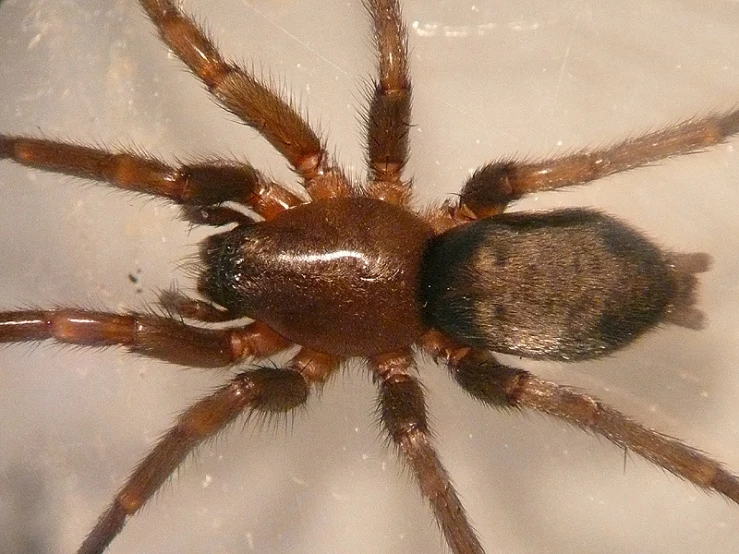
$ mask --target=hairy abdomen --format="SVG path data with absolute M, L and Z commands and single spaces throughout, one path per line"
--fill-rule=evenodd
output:
M 675 263 L 680 257 L 662 251 L 639 233 L 615 219 L 594 211 L 573 209 L 541 214 L 505 214 L 458 227 L 436 238 L 429 249 L 423 273 L 423 298 L 427 323 L 467 345 L 533 358 L 571 360 L 594 358 L 619 348 L 660 322 L 668 320 L 692 327 L 700 325 L 700 314 L 692 307 L 695 276 L 691 273 L 707 269 L 706 255 L 682 256 L 691 263 Z

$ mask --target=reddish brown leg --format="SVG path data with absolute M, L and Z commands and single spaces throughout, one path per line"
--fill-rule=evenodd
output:
M 75 309 L 57 309 L 51 310 L 0 312 L 0 343 L 35 341 L 53 339 L 63 343 L 88 346 L 123 346 L 136 353 L 186 366 L 205 367 L 224 367 L 246 357 L 264 357 L 280 351 L 290 346 L 287 341 L 263 324 L 256 322 L 243 327 L 231 329 L 204 329 L 187 325 L 172 319 L 145 314 L 116 314 Z
M 250 225 L 256 223 L 255 219 L 237 210 L 223 206 L 183 206 L 183 216 L 185 220 L 195 224 L 214 226 L 220 226 L 235 223 L 239 225 Z M 278 209 L 273 212 L 278 213 L 283 209 Z M 264 218 L 269 220 L 271 216 Z
M 699 151 L 722 142 L 739 131 L 739 109 L 731 112 L 698 119 L 692 119 L 640 137 L 626 140 L 605 148 L 584 151 L 574 154 L 533 163 L 521 163 L 514 161 L 502 161 L 486 165 L 477 170 L 464 186 L 459 205 L 462 211 L 473 217 L 484 217 L 502 212 L 508 203 L 528 193 L 587 183 L 596 179 L 651 163 L 665 158 Z
M 410 184 L 401 181 L 401 174 L 408 158 L 408 138 L 411 114 L 411 83 L 408 71 L 407 33 L 402 20 L 400 7 L 397 0 L 366 0 L 365 4 L 373 20 L 374 36 L 378 51 L 378 80 L 374 82 L 369 109 L 366 117 L 369 176 L 369 192 L 372 196 L 398 204 L 405 204 L 410 194 Z
M 190 17 L 186 16 L 169 0 L 139 0 L 157 28 L 161 38 L 188 67 L 206 86 L 211 93 L 223 106 L 261 134 L 280 152 L 303 178 L 309 193 L 313 199 L 349 194 L 350 187 L 340 170 L 332 165 L 320 139 L 307 123 L 297 112 L 291 103 L 284 100 L 269 86 L 259 80 L 251 73 L 223 59 L 212 42 Z
M 424 396 L 419 382 L 411 373 L 415 371 L 415 364 L 412 353 L 406 351 L 387 355 L 378 356 L 370 360 L 373 376 L 379 387 L 379 412 L 386 431 L 416 478 L 422 494 L 430 503 L 436 519 L 452 552 L 456 554 L 483 554 L 483 549 L 470 524 L 452 483 L 430 440 Z
M 228 201 L 238 202 L 249 206 L 268 220 L 281 211 L 301 203 L 300 199 L 283 187 L 266 179 L 256 170 L 248 165 L 225 164 L 217 162 L 172 167 L 154 158 L 126 152 L 115 153 L 95 148 L 37 138 L 0 135 L 0 159 L 6 158 L 30 167 L 106 182 L 116 187 L 136 192 L 166 197 L 177 203 L 192 206 L 209 206 Z
M 618 446 L 636 453 L 658 466 L 708 491 L 716 491 L 739 505 L 739 478 L 731 474 L 718 463 L 697 450 L 634 421 L 592 396 L 575 389 L 539 379 L 527 372 L 498 363 L 490 352 L 458 346 L 440 335 L 433 333 L 426 337 L 425 346 L 438 360 L 446 362 L 455 380 L 473 397 L 491 406 L 506 408 L 529 408 L 558 418 L 587 431 L 601 435 Z
M 240 374 L 214 393 L 196 403 L 181 414 L 174 425 L 139 464 L 85 540 L 76 554 L 101 554 L 122 529 L 128 518 L 139 510 L 172 474 L 187 456 L 204 441 L 214 436 L 245 411 L 257 415 L 284 414 L 305 403 L 312 385 L 323 382 L 338 366 L 339 360 L 302 349 L 286 368 L 264 367 Z
M 228 311 L 213 304 L 208 302 L 192 299 L 176 290 L 166 290 L 159 293 L 159 304 L 169 313 L 175 317 L 180 317 L 205 322 L 224 322 L 233 320 L 237 318 Z

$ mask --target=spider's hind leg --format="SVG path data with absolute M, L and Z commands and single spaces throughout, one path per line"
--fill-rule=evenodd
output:
M 551 416 L 589 432 L 602 436 L 621 448 L 634 452 L 654 464 L 708 492 L 717 492 L 735 504 L 739 504 L 739 477 L 731 473 L 718 462 L 692 447 L 632 420 L 597 398 L 580 390 L 540 379 L 528 372 L 499 363 L 490 352 L 456 344 L 437 332 L 431 332 L 424 338 L 424 346 L 436 360 L 446 364 L 454 379 L 471 396 L 489 406 L 504 409 L 527 409 Z
M 509 203 L 531 193 L 584 184 L 606 176 L 643 166 L 667 158 L 701 151 L 723 142 L 739 132 L 739 108 L 732 111 L 686 120 L 654 132 L 620 141 L 605 147 L 593 149 L 583 149 L 577 153 L 530 162 L 523 162 L 515 160 L 502 160 L 482 166 L 469 178 L 462 191 L 458 208 L 468 217 L 479 218 L 495 215 L 504 211 Z

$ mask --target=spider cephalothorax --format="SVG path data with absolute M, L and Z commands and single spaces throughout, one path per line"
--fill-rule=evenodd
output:
M 263 223 L 238 227 L 225 233 L 212 236 L 203 246 L 204 271 L 199 288 L 204 295 L 233 313 L 263 321 L 291 342 L 337 356 L 369 356 L 408 347 L 418 341 L 426 328 L 422 321 L 419 289 L 421 261 L 433 233 L 429 224 L 405 210 L 379 200 L 363 197 L 328 199 L 297 207 Z M 322 314 L 318 322 L 314 314 Z
M 739 504 L 739 479 L 699 451 L 636 423 L 586 393 L 540 379 L 530 373 L 498 362 L 493 351 L 546 360 L 587 360 L 614 352 L 663 322 L 699 329 L 703 315 L 694 305 L 698 273 L 708 270 L 708 255 L 667 252 L 621 221 L 593 210 L 575 209 L 537 213 L 503 214 L 510 203 L 529 193 L 582 184 L 670 156 L 698 151 L 739 132 L 739 110 L 688 121 L 604 148 L 535 162 L 502 161 L 484 165 L 470 177 L 455 201 L 417 211 L 411 203 L 411 181 L 402 173 L 408 157 L 411 93 L 406 34 L 397 0 L 366 0 L 378 53 L 378 77 L 370 88 L 366 118 L 367 176 L 361 183 L 352 182 L 292 103 L 249 70 L 225 60 L 197 24 L 170 0 L 139 0 L 163 40 L 224 108 L 258 131 L 285 159 L 301 180 L 301 196 L 266 177 L 248 163 L 212 161 L 174 167 L 143 153 L 109 151 L 41 138 L 0 134 L 0 156 L 23 165 L 102 181 L 119 188 L 166 198 L 182 206 L 187 222 L 223 228 L 201 243 L 197 270 L 199 298 L 173 290 L 160 296 L 167 316 L 150 313 L 114 313 L 69 307 L 0 312 L 0 342 L 55 340 L 76 345 L 121 346 L 139 354 L 187 366 L 237 368 L 230 381 L 186 410 L 133 472 L 80 547 L 78 554 L 101 553 L 192 451 L 242 415 L 288 413 L 302 406 L 348 358 L 363 358 L 379 390 L 378 413 L 386 433 L 417 482 L 454 554 L 481 554 L 483 549 L 431 441 L 422 386 L 415 372 L 414 350 L 425 351 L 447 368 L 457 383 L 474 398 L 493 407 L 532 409 L 591 431 L 691 482 Z M 283 366 L 266 363 L 255 368 L 246 362 L 265 359 L 296 346 L 296 351 Z

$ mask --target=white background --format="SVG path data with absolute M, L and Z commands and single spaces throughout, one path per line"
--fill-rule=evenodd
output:
M 409 173 L 414 175 L 420 201 L 442 200 L 457 192 L 472 168 L 500 156 L 554 154 L 605 143 L 693 115 L 739 105 L 739 3 L 724 1 L 630 0 L 553 2 L 548 1 L 406 1 L 416 101 Z M 445 551 L 428 509 L 381 440 L 373 418 L 373 389 L 363 372 L 347 372 L 297 417 L 292 432 L 233 429 L 203 449 L 127 527 L 110 548 L 110 553 L 420 553 Z M 607 443 L 542 417 L 502 414 L 472 403 L 434 364 L 420 364 L 440 450 L 489 553 L 739 552 L 739 508 L 635 459 Z M 181 410 L 227 378 L 223 373 L 186 370 L 115 350 L 87 351 L 47 345 L 11 345 L 0 352 L 0 552 L 37 554 L 72 553 L 130 471 Z M 715 456 L 739 472 L 739 140 L 711 151 L 610 178 L 584 189 L 533 196 L 516 209 L 594 205 L 628 220 L 669 248 L 711 253 L 715 267 L 702 278 L 700 305 L 710 322 L 703 333 L 667 327 L 608 360 L 574 365 L 516 363 L 551 379 L 586 388 L 632 415 Z M 287 181 L 292 178 L 281 160 L 250 130 L 223 113 L 158 41 L 134 0 L 4 0 L 0 5 L 0 130 L 110 145 L 139 146 L 172 161 L 201 153 L 243 158 Z M 71 305 L 113 309 L 142 309 L 175 280 L 185 288 L 192 284 L 176 266 L 194 252 L 202 231 L 191 232 L 168 204 L 1 162 L 0 167 L 0 307 Z M 358 0 L 194 0 L 186 4 L 207 24 L 225 52 L 281 77 L 327 136 L 343 164 L 357 175 L 363 171 L 362 130 L 356 114 L 363 105 L 363 80 L 372 73 L 373 55 L 366 17 Z

